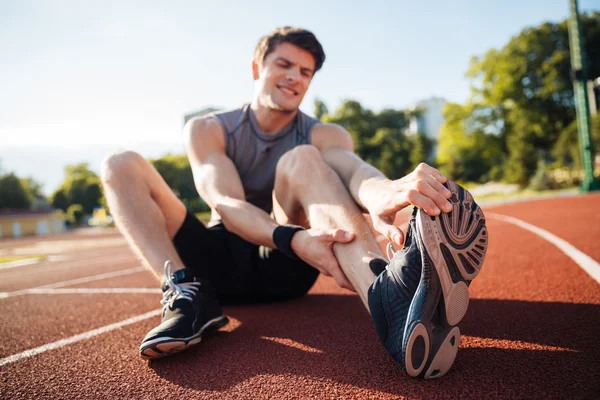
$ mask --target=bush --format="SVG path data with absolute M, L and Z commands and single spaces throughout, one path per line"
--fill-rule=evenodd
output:
M 68 207 L 66 214 L 66 218 L 68 222 L 72 225 L 80 225 L 82 222 L 85 214 L 84 213 L 84 209 L 82 205 L 80 204 L 73 204 Z
M 554 183 L 551 177 L 545 162 L 543 160 L 539 160 L 537 166 L 536 172 L 529 182 L 529 189 L 537 191 L 549 190 L 554 189 L 556 185 Z

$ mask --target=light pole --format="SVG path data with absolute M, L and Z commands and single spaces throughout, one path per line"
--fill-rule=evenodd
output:
M 582 166 L 584 170 L 585 174 L 581 189 L 584 192 L 596 190 L 600 190 L 600 183 L 594 179 L 593 170 L 593 155 L 594 155 L 590 131 L 590 118 L 586 79 L 586 70 L 582 60 L 582 38 L 578 12 L 577 0 L 570 0 L 569 34 L 571 59 L 576 110 Z

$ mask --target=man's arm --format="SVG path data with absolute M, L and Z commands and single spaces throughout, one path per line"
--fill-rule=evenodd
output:
M 334 169 L 357 203 L 367 211 L 370 198 L 374 193 L 366 189 L 371 181 L 386 181 L 387 179 L 384 174 L 374 167 L 362 160 L 359 156 L 354 153 L 354 147 L 352 139 L 350 135 L 345 129 L 338 125 L 332 124 L 321 124 L 313 127 L 312 138 L 313 145 L 319 149 L 323 157 L 331 168 Z
M 387 178 L 378 170 L 364 161 L 353 152 L 353 146 L 351 137 L 345 129 L 335 124 L 322 124 L 314 127 L 312 134 L 312 144 L 320 150 L 327 164 L 337 173 L 357 203 L 370 213 L 375 229 L 399 245 L 403 243 L 403 233 L 393 225 L 396 213 L 410 204 L 422 209 L 432 216 L 438 215 L 443 211 L 448 213 L 453 208 L 447 200 L 451 195 L 450 191 L 442 185 L 447 180 L 438 170 L 422 163 L 412 172 L 403 178 L 393 181 Z
M 223 129 L 220 123 L 212 117 L 189 120 L 184 129 L 184 137 L 197 191 L 207 204 L 217 211 L 227 229 L 248 241 L 257 244 L 275 248 L 272 238 L 273 230 L 277 227 L 277 223 L 263 210 L 247 202 L 240 177 L 233 163 L 225 153 L 225 141 Z

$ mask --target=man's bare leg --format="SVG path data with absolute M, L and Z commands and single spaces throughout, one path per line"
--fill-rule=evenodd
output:
M 133 152 L 124 152 L 108 157 L 102 164 L 102 180 L 108 204 L 117 226 L 139 258 L 160 279 L 165 261 L 171 260 L 174 265 L 172 271 L 183 268 L 183 264 L 172 243 L 172 239 L 184 221 L 187 212 L 185 206 L 174 194 L 160 175 L 151 164 L 138 154 Z
M 375 277 L 369 266 L 369 261 L 373 259 L 369 252 L 381 255 L 380 249 L 369 225 L 355 202 L 337 174 L 328 166 L 318 150 L 312 146 L 298 146 L 284 155 L 277 166 L 274 193 L 274 216 L 279 223 L 291 223 L 306 226 L 307 222 L 313 228 L 333 229 L 337 228 L 355 233 L 355 238 L 350 244 L 334 245 L 333 250 L 340 266 L 368 309 L 367 292 Z

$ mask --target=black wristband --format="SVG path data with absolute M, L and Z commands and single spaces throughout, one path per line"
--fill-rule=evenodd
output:
M 294 235 L 297 232 L 305 229 L 303 227 L 294 225 L 281 225 L 276 227 L 273 233 L 272 239 L 277 249 L 282 253 L 287 256 L 294 259 L 298 259 L 298 258 L 292 249 L 291 242 Z

